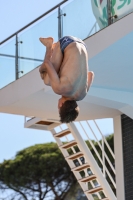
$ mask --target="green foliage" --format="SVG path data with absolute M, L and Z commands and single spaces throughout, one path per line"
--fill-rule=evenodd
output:
M 64 200 L 87 200 L 87 198 L 82 189 L 81 188 L 81 187 L 78 182 L 76 184 L 72 186 L 69 192 Z
M 82 190 L 73 175 L 63 156 L 58 147 L 56 143 L 50 143 L 46 144 L 43 144 L 32 146 L 23 150 L 18 152 L 13 160 L 6 160 L 0 164 L 0 184 L 1 188 L 5 189 L 10 188 L 14 190 L 18 194 L 18 199 L 26 200 L 30 199 L 35 200 L 40 200 L 47 199 L 47 194 L 52 194 L 50 200 L 75 200 L 73 199 L 80 200 L 85 200 L 86 198 L 84 195 Z M 95 158 L 101 169 L 103 168 L 96 154 L 92 148 L 88 140 L 86 142 L 89 148 Z M 113 133 L 112 135 L 105 137 L 111 148 L 113 152 L 114 150 Z M 105 144 L 105 151 L 109 158 L 112 164 L 114 164 L 114 160 L 112 156 L 108 150 L 107 146 Z M 97 142 L 93 140 L 92 142 L 102 158 L 102 152 Z M 105 161 L 109 171 L 113 175 L 109 165 L 108 165 L 107 161 Z M 77 152 L 80 150 L 76 147 L 75 147 Z M 82 171 L 81 174 L 84 178 L 84 174 Z M 114 190 L 113 186 L 110 187 Z M 15 200 L 17 198 L 15 194 Z M 103 141 L 98 141 L 101 143 Z
M 57 145 L 57 144 L 53 143 L 49 143 L 47 144 L 43 144 L 32 146 L 23 150 L 18 152 L 13 160 L 6 160 L 2 163 L 0 165 L 0 181 L 7 186 L 12 189 L 17 191 L 18 192 L 23 191 L 24 194 L 28 193 L 28 195 L 34 196 L 38 197 L 40 193 L 40 200 L 44 199 L 44 198 L 50 190 L 54 193 L 53 198 L 53 199 L 57 199 L 55 197 L 62 199 L 68 191 L 70 187 L 76 180 L 64 158 Z M 56 191 L 59 187 L 60 192 Z

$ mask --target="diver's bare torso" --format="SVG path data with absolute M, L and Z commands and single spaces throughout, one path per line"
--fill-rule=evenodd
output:
M 54 48 L 52 56 L 50 60 L 55 67 L 60 79 L 66 86 L 71 87 L 71 89 L 67 94 L 66 92 L 62 93 L 62 96 L 68 97 L 74 100 L 82 100 L 86 95 L 89 88 L 88 83 L 88 56 L 86 48 L 83 44 L 76 42 L 71 43 L 65 48 L 63 57 L 60 47 L 60 42 L 57 42 Z M 58 56 L 59 59 L 55 58 Z

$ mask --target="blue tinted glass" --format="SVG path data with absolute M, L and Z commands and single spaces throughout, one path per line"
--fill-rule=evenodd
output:
M 30 58 L 39 59 L 43 60 L 45 52 L 45 47 L 40 43 L 39 38 L 42 37 L 47 37 L 52 36 L 55 40 L 56 42 L 58 39 L 58 10 L 56 9 L 51 13 L 49 14 L 40 21 L 33 26 L 31 28 L 31 26 L 22 33 L 19 36 L 19 41 L 23 43 L 20 43 L 19 46 L 19 56 L 22 57 Z
M 14 55 L 15 57 L 15 50 L 16 44 L 15 46 L 16 42 L 16 38 L 14 36 L 13 38 L 6 42 L 0 46 L 0 55 L 3 54 L 10 55 Z
M 63 23 L 63 36 L 68 35 L 70 35 L 78 37 L 82 39 L 84 39 L 100 29 L 95 17 L 94 12 L 95 9 L 93 9 L 93 2 L 89 0 L 73 0 L 66 4 L 61 6 L 62 12 L 62 14 L 66 14 L 67 15 L 62 17 Z
M 16 38 L 14 37 L 12 38 L 11 39 L 0 46 L 0 89 L 5 86 L 14 81 L 16 76 L 15 73 L 15 50 L 16 44 L 15 46 L 16 40 Z
M 14 81 L 15 81 L 15 58 L 12 58 L 0 56 L 0 89 L 5 86 Z
M 19 78 L 26 74 L 27 73 L 31 71 L 37 67 L 42 64 L 42 62 L 34 60 L 19 59 Z M 39 72 L 38 70 L 38 74 L 39 76 Z

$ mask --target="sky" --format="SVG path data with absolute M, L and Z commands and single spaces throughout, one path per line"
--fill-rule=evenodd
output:
M 16 153 L 20 150 L 35 144 L 44 143 L 54 141 L 54 139 L 51 134 L 50 132 L 30 129 L 25 129 L 24 126 L 24 116 L 13 115 L 9 114 L 0 113 L 0 162 L 1 162 L 5 159 L 9 159 L 14 157 Z M 4 40 L 6 38 L 21 28 L 41 15 L 54 6 L 60 2 L 62 1 L 58 0 L 51 1 L 43 0 L 30 0 L 26 1 L 26 0 L 22 1 L 14 0 L 8 1 L 10 0 L 0 0 L 0 6 L 1 4 L 0 11 L 0 25 L 1 29 L 0 34 L 0 41 Z M 113 133 L 113 124 L 112 119 L 107 119 L 106 121 L 104 120 L 99 120 L 98 123 L 100 127 L 105 135 L 111 133 Z

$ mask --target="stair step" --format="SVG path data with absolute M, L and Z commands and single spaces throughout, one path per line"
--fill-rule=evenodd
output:
M 88 182 L 97 178 L 96 177 L 93 173 L 93 175 L 88 176 L 77 181 L 84 182 Z
M 76 153 L 67 157 L 64 158 L 68 159 L 73 160 L 80 157 L 84 155 L 82 152 L 77 152 L 79 153 Z
M 44 121 L 42 120 L 38 122 L 35 124 L 42 125 L 47 125 L 48 126 L 54 123 L 55 122 Z
M 54 134 L 55 137 L 59 137 L 59 138 L 69 134 L 71 133 L 69 130 L 69 129 L 65 130 L 64 130 L 56 134 Z
M 67 149 L 77 144 L 78 143 L 74 140 L 72 141 L 60 146 L 62 148 Z
M 80 171 L 87 168 L 90 168 L 90 165 L 86 163 L 84 164 L 79 166 L 72 169 L 70 170 L 73 171 Z
M 92 194 L 103 190 L 104 189 L 100 186 L 86 191 L 85 192 L 85 193 L 89 193 Z

